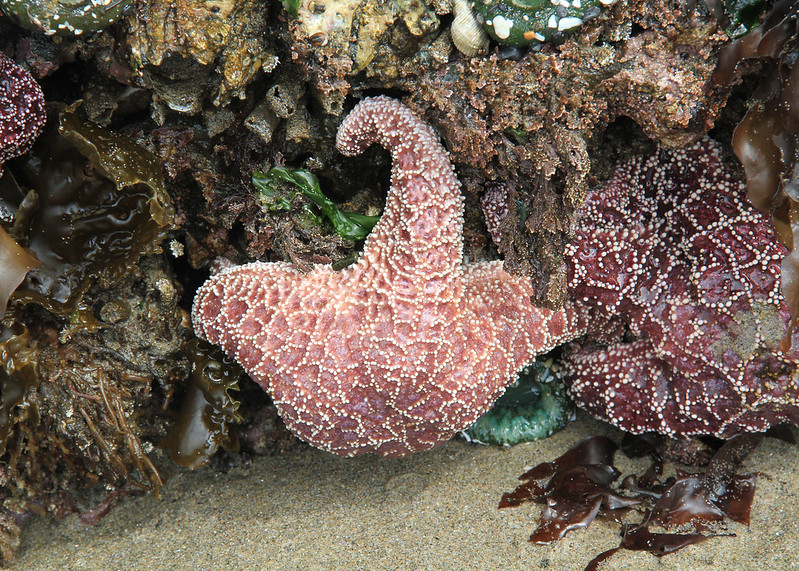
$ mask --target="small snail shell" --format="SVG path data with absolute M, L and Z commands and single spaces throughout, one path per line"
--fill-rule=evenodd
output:
M 473 56 L 481 52 L 485 52 L 488 48 L 489 40 L 487 33 L 478 22 L 467 0 L 452 0 L 452 11 L 454 18 L 451 28 L 450 33 L 453 42 L 455 46 L 460 52 L 466 56 Z

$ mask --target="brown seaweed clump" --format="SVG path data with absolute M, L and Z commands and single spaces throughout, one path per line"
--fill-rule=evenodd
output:
M 790 349 L 791 333 L 799 323 L 799 68 L 796 64 L 797 50 L 795 39 L 799 29 L 799 9 L 796 2 L 784 0 L 775 4 L 760 26 L 726 46 L 719 55 L 719 64 L 713 76 L 714 83 L 723 87 L 739 82 L 744 74 L 755 72 L 759 85 L 752 98 L 752 104 L 735 130 L 732 141 L 734 151 L 744 167 L 750 201 L 763 212 L 771 215 L 773 227 L 778 238 L 792 252 L 782 260 L 782 290 L 792 314 L 792 320 L 783 340 L 784 351 Z
M 168 275 L 159 245 L 173 224 L 173 210 L 155 157 L 126 138 L 84 121 L 70 108 L 55 116 L 31 152 L 8 164 L 0 186 L 0 199 L 9 212 L 4 230 L 43 264 L 25 277 L 0 324 L 0 502 L 0 562 L 8 563 L 13 555 L 17 522 L 31 513 L 59 517 L 78 511 L 88 523 L 97 519 L 121 496 L 140 489 L 158 493 L 163 481 L 150 453 L 165 434 L 164 421 L 157 402 L 170 393 L 173 384 L 186 376 L 188 365 L 180 350 L 189 333 L 185 312 L 178 305 L 180 293 Z
M 200 339 L 194 338 L 186 344 L 185 351 L 191 363 L 188 386 L 177 422 L 163 443 L 168 449 L 173 460 L 180 465 L 192 469 L 204 465 L 214 453 L 221 448 L 234 453 L 239 449 L 238 439 L 231 429 L 231 423 L 240 423 L 244 420 L 238 411 L 240 404 L 228 391 L 238 391 L 238 379 L 244 372 L 231 358 L 223 354 L 221 350 Z
M 22 282 L 29 271 L 42 264 L 13 240 L 4 229 L 0 226 L 0 266 L 3 270 L 0 276 L 0 312 L 5 313 L 8 299 L 14 291 Z
M 60 113 L 26 158 L 17 162 L 19 180 L 6 180 L 2 189 L 4 201 L 12 206 L 14 218 L 10 233 L 43 264 L 31 272 L 13 297 L 22 302 L 35 302 L 56 315 L 67 317 L 89 328 L 98 326 L 92 311 L 84 302 L 84 294 L 92 282 L 100 277 L 110 283 L 125 273 L 136 271 L 135 261 L 144 255 L 160 252 L 160 243 L 172 225 L 173 211 L 158 164 L 153 156 L 127 139 L 79 119 L 72 108 Z M 31 189 L 18 202 L 20 187 Z
M 662 480 L 664 465 L 661 444 L 652 435 L 636 436 L 626 435 L 621 447 L 628 457 L 651 456 L 652 464 L 643 474 L 626 476 L 617 490 L 610 485 L 621 475 L 612 462 L 618 447 L 611 439 L 599 436 L 586 439 L 555 460 L 537 465 L 518 478 L 524 481 L 513 491 L 503 495 L 498 508 L 515 507 L 531 501 L 544 505 L 537 528 L 528 541 L 539 544 L 549 544 L 559 540 L 568 532 L 587 527 L 597 518 L 620 522 L 628 512 L 639 512 L 642 518 L 640 523 L 622 523 L 620 546 L 597 555 L 586 567 L 586 571 L 597 569 L 599 564 L 621 549 L 644 551 L 661 556 L 719 535 L 728 535 L 725 521 L 729 520 L 748 525 L 755 489 L 754 474 L 735 474 L 741 464 L 763 439 L 762 433 L 737 435 L 716 450 L 704 473 L 694 474 L 678 470 L 676 475 Z

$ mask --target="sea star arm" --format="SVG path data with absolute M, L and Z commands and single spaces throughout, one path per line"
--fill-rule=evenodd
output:
M 263 355 L 262 350 L 269 335 L 271 345 L 278 345 L 290 332 L 284 327 L 273 327 L 272 321 L 277 310 L 302 279 L 303 274 L 287 263 L 263 263 L 258 262 L 226 269 L 211 277 L 198 291 L 193 303 L 192 319 L 196 335 L 219 346 L 248 370 L 254 370 L 261 366 Z
M 462 252 L 463 198 L 460 192 L 460 185 L 448 156 L 432 129 L 399 101 L 383 96 L 363 100 L 344 120 L 337 135 L 336 145 L 344 155 L 355 156 L 376 142 L 392 153 L 391 191 L 387 196 L 385 208 L 380 220 L 366 239 L 360 265 L 385 268 L 392 273 L 392 287 L 397 291 L 406 287 L 408 295 L 438 295 L 461 278 Z
M 537 355 L 544 353 L 563 343 L 581 336 L 586 332 L 587 324 L 584 314 L 569 301 L 559 310 L 551 310 L 534 306 L 531 301 L 534 291 L 528 279 L 510 275 L 504 270 L 502 261 L 467 264 L 464 277 L 465 296 L 470 299 L 479 300 L 485 313 L 491 316 L 485 327 L 492 329 L 497 337 L 497 350 L 502 354 L 495 357 L 493 361 L 507 363 L 509 377 L 531 363 Z

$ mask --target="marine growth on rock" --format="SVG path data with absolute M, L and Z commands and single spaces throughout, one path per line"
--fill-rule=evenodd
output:
M 473 0 L 474 9 L 489 35 L 501 44 L 519 47 L 528 45 L 534 42 L 549 41 L 557 34 L 566 32 L 580 26 L 586 21 L 597 17 L 601 12 L 602 7 L 615 4 L 616 0 Z
M 21 26 L 29 29 L 42 31 L 47 35 L 78 35 L 98 31 L 110 25 L 132 9 L 134 4 L 133 0 L 0 0 L 0 9 Z

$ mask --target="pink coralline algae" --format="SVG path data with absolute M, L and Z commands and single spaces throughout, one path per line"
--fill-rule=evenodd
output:
M 780 291 L 780 262 L 788 252 L 776 240 L 767 218 L 747 202 L 745 185 L 735 180 L 722 164 L 717 144 L 708 139 L 677 151 L 661 150 L 652 157 L 623 163 L 606 185 L 589 194 L 579 231 L 566 250 L 570 293 L 589 321 L 589 336 L 572 351 L 566 362 L 571 395 L 581 407 L 625 430 L 636 433 L 653 431 L 677 437 L 706 434 L 727 437 L 739 432 L 758 432 L 783 422 L 799 423 L 799 351 L 796 337 L 790 354 L 781 352 L 780 341 L 790 316 Z
M 528 302 L 532 291 L 528 282 L 505 273 L 501 262 L 464 264 L 462 252 L 463 197 L 452 165 L 432 130 L 402 104 L 389 98 L 379 97 L 362 101 L 342 123 L 336 145 L 345 155 L 356 155 L 376 141 L 391 152 L 393 161 L 392 178 L 384 214 L 366 241 L 360 260 L 340 273 L 319 265 L 305 275 L 287 263 L 254 263 L 226 270 L 205 282 L 195 299 L 192 315 L 196 333 L 231 354 L 271 396 L 287 426 L 303 440 L 343 457 L 370 452 L 394 457 L 430 448 L 466 428 L 490 408 L 516 373 L 532 361 L 536 354 L 552 348 L 577 327 L 568 309 L 555 312 L 535 308 Z
M 0 52 L 0 175 L 2 175 L 2 166 L 4 162 L 28 151 L 36 138 L 42 131 L 46 118 L 44 95 L 39 85 L 29 74 L 12 60 Z

